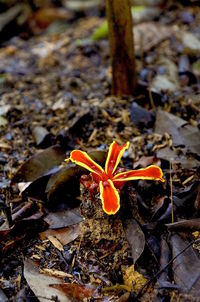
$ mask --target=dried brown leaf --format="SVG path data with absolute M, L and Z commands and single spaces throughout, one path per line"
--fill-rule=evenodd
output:
M 79 209 L 80 208 L 74 208 L 76 209 L 63 211 L 53 213 L 49 213 L 44 219 L 49 225 L 49 228 L 54 229 L 56 229 L 72 225 L 76 224 L 82 221 L 83 219 L 80 214 Z
M 29 259 L 24 261 L 24 276 L 28 284 L 40 302 L 45 302 L 49 299 L 50 301 L 53 297 L 57 297 L 57 299 L 61 302 L 71 302 L 72 300 L 68 297 L 61 291 L 59 289 L 50 287 L 51 284 L 58 284 L 62 282 L 62 280 L 58 278 L 50 276 L 46 274 L 41 274 L 37 266 L 34 262 Z
M 60 146 L 56 145 L 45 149 L 46 150 L 40 152 L 32 157 L 23 164 L 15 175 L 12 180 L 14 182 L 20 182 L 22 181 L 27 182 L 36 180 L 38 178 L 43 175 L 47 173 L 53 168 L 59 165 L 64 161 L 65 157 L 65 152 Z
M 135 265 L 136 262 L 139 258 L 144 250 L 145 244 L 145 238 L 144 234 L 136 220 L 132 219 L 127 219 L 125 222 L 125 227 L 124 227 L 127 240 L 129 243 L 131 249 L 133 261 Z
M 189 294 L 197 295 L 198 297 L 200 290 L 200 260 L 193 248 L 192 246 L 188 246 L 189 242 L 183 239 L 182 239 L 179 235 L 175 234 L 171 236 L 171 241 L 172 251 L 173 257 L 177 257 L 173 262 L 173 270 L 174 280 L 176 284 L 180 286 L 182 292 L 191 293 Z
M 47 239 L 49 235 L 56 237 L 63 245 L 65 245 L 71 242 L 77 238 L 80 234 L 80 224 L 78 223 L 79 224 L 72 225 L 68 227 L 63 228 L 54 230 L 50 229 L 45 231 L 41 233 L 40 232 L 40 237 L 43 241 L 46 237 Z

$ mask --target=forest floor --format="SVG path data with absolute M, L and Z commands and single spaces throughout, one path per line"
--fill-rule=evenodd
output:
M 136 59 L 138 74 L 138 87 L 134 96 L 118 98 L 111 96 L 111 70 L 109 64 L 109 44 L 107 38 L 92 40 L 91 36 L 106 18 L 88 14 L 67 23 L 60 23 L 38 35 L 25 40 L 19 35 L 1 43 L 0 54 L 0 198 L 0 301 L 164 301 L 200 301 L 200 172 L 199 167 L 200 141 L 200 8 L 196 2 L 188 1 L 186 7 L 175 1 L 159 9 L 158 15 L 144 17 L 136 21 L 134 28 Z M 104 213 L 98 203 L 92 203 L 88 192 L 80 184 L 80 175 L 86 172 L 64 161 L 73 149 L 80 149 L 89 153 L 98 162 L 104 166 L 107 150 L 114 140 L 121 144 L 130 141 L 130 147 L 124 154 L 120 167 L 127 169 L 136 169 L 155 164 L 163 169 L 165 183 L 143 180 L 128 182 L 121 192 L 121 208 L 116 215 L 109 216 Z

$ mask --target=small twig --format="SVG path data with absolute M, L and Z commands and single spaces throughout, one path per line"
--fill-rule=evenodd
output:
M 192 180 L 195 176 L 196 175 L 192 175 L 189 177 L 184 181 L 183 182 L 182 184 L 185 185 Z
M 200 113 L 200 108 L 194 104 L 192 102 L 190 105 L 191 108 L 199 113 Z
M 80 250 L 82 241 L 83 241 L 83 236 L 85 235 L 81 234 L 80 239 L 77 250 L 76 257 L 80 256 L 79 255 Z
M 173 194 L 172 179 L 172 162 L 170 159 L 170 190 L 171 204 L 171 213 L 172 223 L 174 223 L 174 207 L 173 198 Z
M 71 263 L 72 269 L 74 267 L 76 258 L 76 255 L 75 255 L 72 260 L 72 265 Z
M 151 89 L 151 87 L 149 83 L 149 88 L 148 89 L 149 95 L 150 103 L 152 107 L 152 109 L 155 109 L 155 106 L 152 94 Z
M 114 253 L 112 252 L 114 251 L 110 251 L 101 256 L 98 258 L 101 260 Z
M 4 209 L 4 213 L 6 217 L 9 228 L 11 228 L 13 225 L 14 224 L 13 221 L 11 210 L 11 208 L 9 204 L 10 197 L 10 193 L 7 189 L 6 191 L 6 204 Z
M 102 292 L 115 291 L 124 290 L 130 292 L 131 292 L 132 288 L 129 286 L 122 284 L 115 284 L 115 285 L 107 287 L 102 288 Z
M 38 295 L 39 296 L 33 295 L 35 296 L 31 295 L 27 297 L 31 298 L 35 298 L 35 297 L 39 299 L 39 298 L 44 299 L 50 301 L 54 301 L 54 302 L 58 301 L 59 302 L 58 297 L 57 296 L 50 298 Z
M 148 286 L 164 271 L 165 271 L 166 268 L 177 258 L 183 253 L 192 245 L 198 241 L 199 241 L 199 239 L 195 239 L 197 240 L 194 240 L 188 244 L 185 248 L 174 257 L 161 269 L 149 280 L 144 284 L 138 293 L 136 297 L 137 300 L 142 294 L 144 289 L 149 287 Z

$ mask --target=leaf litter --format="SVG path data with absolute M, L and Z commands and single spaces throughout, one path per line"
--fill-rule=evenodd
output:
M 1 94 L 0 105 L 1 117 L 8 122 L 1 126 L 0 148 L 2 213 L 0 217 L 1 261 L 0 296 L 14 299 L 22 295 L 24 299 L 36 298 L 45 302 L 46 298 L 63 301 L 96 299 L 102 301 L 134 301 L 133 293 L 141 302 L 158 299 L 198 301 L 199 279 L 198 264 L 199 260 L 198 243 L 191 232 L 199 230 L 198 212 L 199 208 L 199 101 L 198 52 L 199 42 L 197 5 L 189 1 L 189 6 L 185 7 L 181 4 L 172 10 L 169 3 L 158 8 L 163 12 L 151 21 L 138 22 L 135 29 L 139 87 L 135 97 L 117 98 L 110 96 L 110 85 L 111 77 L 108 58 L 109 54 L 108 41 L 103 40 L 87 43 L 88 38 L 104 19 L 85 13 L 87 18 L 73 17 L 73 11 L 62 11 L 66 19 L 62 25 L 62 30 L 52 34 L 44 34 L 25 41 L 18 37 L 5 42 L 0 52 L 0 88 Z M 107 147 L 115 138 L 120 144 L 130 140 L 130 148 L 124 155 L 121 166 L 132 169 L 155 163 L 163 168 L 166 181 L 164 185 L 141 181 L 127 183 L 121 195 L 122 204 L 119 215 L 111 218 L 102 213 L 100 203 L 92 204 L 88 192 L 79 186 L 79 177 L 87 172 L 76 167 L 64 164 L 64 160 L 74 148 L 94 153 L 94 160 L 104 165 Z M 33 18 L 37 24 L 36 29 L 44 33 L 37 15 Z M 42 10 L 38 12 L 45 16 L 51 11 Z M 84 43 L 77 43 L 77 39 L 86 39 Z M 195 18 L 188 18 L 188 9 L 190 14 Z M 172 209 L 175 219 L 172 223 Z

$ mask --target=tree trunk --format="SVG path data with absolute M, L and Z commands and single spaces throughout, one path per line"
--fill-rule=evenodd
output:
M 133 27 L 132 21 L 130 0 L 106 0 L 106 5 L 108 25 L 109 31 L 110 53 L 111 62 L 112 70 L 112 94 L 117 96 L 128 95 L 133 95 L 135 90 L 136 84 L 136 72 L 134 52 L 133 35 L 132 27 Z

